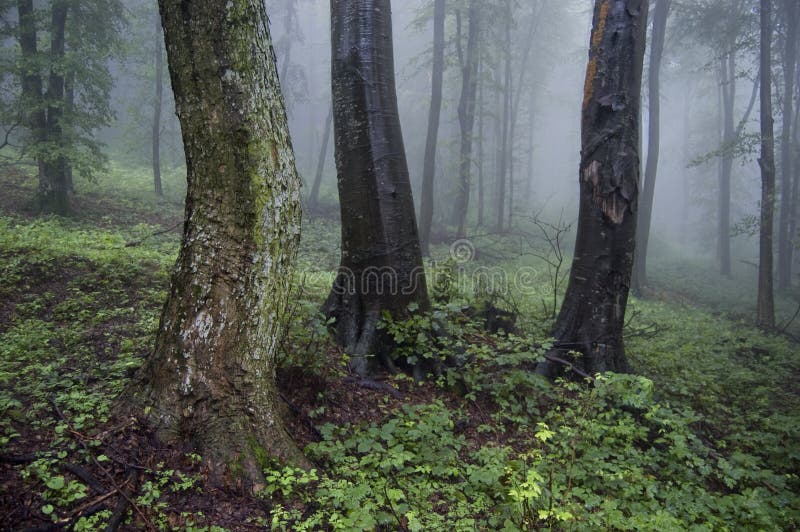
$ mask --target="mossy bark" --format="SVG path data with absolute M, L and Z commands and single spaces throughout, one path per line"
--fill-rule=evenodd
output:
M 283 427 L 275 384 L 275 354 L 300 234 L 300 182 L 297 175 L 264 4 L 258 0 L 205 1 L 160 0 L 160 9 L 167 47 L 169 68 L 185 147 L 188 185 L 183 239 L 154 349 L 140 374 L 140 388 L 132 387 L 125 398 L 147 409 L 149 419 L 162 439 L 194 446 L 215 469 L 257 484 L 261 477 L 258 458 L 266 454 L 287 462 L 305 464 L 304 458 Z
M 639 133 L 640 93 L 648 10 L 648 0 L 596 0 L 589 58 L 586 76 L 582 117 L 582 146 L 580 170 L 580 206 L 577 237 L 571 273 L 564 301 L 553 332 L 558 350 L 579 352 L 582 356 L 572 362 L 588 374 L 606 371 L 626 371 L 628 367 L 624 352 L 622 332 L 632 270 L 636 227 L 636 211 L 640 177 L 639 150 Z M 538 371 L 552 376 L 561 370 L 546 362 Z
M 336 338 L 351 357 L 354 368 L 360 373 L 366 373 L 378 365 L 369 363 L 376 360 L 391 368 L 391 342 L 377 327 L 385 311 L 398 320 L 407 316 L 409 304 L 415 303 L 421 311 L 428 310 L 429 304 L 408 170 L 398 112 L 395 88 L 390 0 L 332 0 L 332 77 L 335 145 L 342 226 L 342 254 L 340 270 L 323 311 L 336 318 Z

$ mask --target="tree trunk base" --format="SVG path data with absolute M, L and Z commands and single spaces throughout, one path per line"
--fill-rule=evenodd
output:
M 313 465 L 302 453 L 284 428 L 282 419 L 274 418 L 284 409 L 278 408 L 276 397 L 269 400 L 270 405 L 242 405 L 240 399 L 235 396 L 220 397 L 184 395 L 173 389 L 160 393 L 139 376 L 117 400 L 117 411 L 126 416 L 136 418 L 155 431 L 158 442 L 200 454 L 209 470 L 213 481 L 218 485 L 253 495 L 265 486 L 264 468 L 293 465 L 309 470 Z

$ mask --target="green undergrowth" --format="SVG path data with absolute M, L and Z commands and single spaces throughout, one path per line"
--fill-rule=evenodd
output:
M 662 328 L 656 337 L 630 342 L 631 361 L 644 376 L 602 375 L 592 384 L 564 381 L 552 385 L 531 374 L 530 367 L 547 348 L 516 336 L 477 335 L 478 324 L 467 322 L 450 328 L 450 353 L 465 348 L 461 341 L 469 339 L 459 371 L 441 375 L 439 384 L 448 401 L 404 405 L 381 422 L 321 426 L 322 442 L 310 444 L 306 452 L 321 468 L 309 473 L 288 469 L 267 471 L 270 484 L 264 495 L 284 502 L 273 511 L 270 526 L 288 530 L 342 529 L 463 530 L 786 530 L 800 525 L 797 389 L 791 389 L 798 362 L 791 344 L 700 312 L 641 302 L 637 319 L 656 319 Z M 417 335 L 429 325 L 419 320 L 387 326 L 395 337 L 420 346 L 416 353 L 435 351 L 426 335 Z M 771 353 L 766 360 L 742 362 L 747 353 Z M 458 390 L 456 401 L 447 391 Z
M 326 319 L 317 311 L 329 288 L 339 252 L 335 225 L 320 219 L 306 222 L 285 339 L 279 352 L 281 367 L 315 383 L 319 403 L 299 405 L 320 435 L 304 450 L 317 467 L 312 471 L 276 467 L 265 470 L 266 483 L 254 508 L 269 508 L 269 517 L 251 517 L 248 524 L 288 530 L 789 530 L 800 527 L 800 399 L 798 346 L 784 338 L 755 330 L 747 322 L 689 305 L 685 299 L 637 300 L 631 306 L 627 351 L 637 376 L 602 375 L 593 383 L 567 380 L 549 384 L 531 371 L 547 350 L 552 280 L 542 264 L 515 278 L 526 257 L 497 262 L 485 255 L 467 263 L 448 261 L 449 246 L 435 247 L 435 262 L 427 264 L 436 310 L 406 322 L 384 321 L 381 328 L 398 342 L 397 360 L 408 364 L 424 361 L 426 383 L 417 385 L 409 376 L 389 377 L 386 384 L 409 392 L 401 402 L 386 401 L 382 416 L 364 420 L 353 414 L 340 421 L 329 413 L 340 406 L 326 395 L 347 375 L 346 358 L 330 344 Z M 111 404 L 150 349 L 179 239 L 157 224 L 103 229 L 82 222 L 1 216 L 0 227 L 0 454 L 17 453 L 31 446 L 51 452 L 44 458 L 14 468 L 26 490 L 36 493 L 40 515 L 57 523 L 89 497 L 89 487 L 62 469 L 66 460 L 88 466 L 109 459 L 90 442 L 109 417 Z M 133 500 L 155 528 L 206 530 L 215 523 L 198 512 L 174 506 L 175 494 L 201 495 L 206 480 L 192 466 L 203 459 L 193 454 L 185 471 L 161 462 L 147 470 Z M 516 334 L 487 333 L 481 312 L 489 305 L 516 311 Z M 505 274 L 494 288 L 458 278 L 490 266 Z M 75 530 L 103 529 L 111 515 L 105 510 L 74 524 Z M 501 251 L 510 255 L 516 245 L 509 241 Z M 142 524 L 132 512 L 127 522 Z

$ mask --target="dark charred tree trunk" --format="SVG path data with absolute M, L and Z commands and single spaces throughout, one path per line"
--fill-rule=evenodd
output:
M 784 0 L 784 11 L 786 18 L 787 31 L 784 55 L 784 83 L 781 144 L 781 194 L 778 247 L 778 286 L 782 291 L 791 287 L 792 259 L 794 248 L 790 231 L 791 222 L 793 169 L 792 144 L 792 121 L 794 117 L 794 109 L 795 77 L 797 62 L 798 21 L 798 5 L 797 0 Z
M 718 235 L 718 249 L 721 275 L 729 277 L 731 273 L 730 226 L 731 182 L 733 160 L 732 149 L 736 140 L 734 128 L 734 116 L 736 88 L 735 57 L 735 51 L 730 51 L 721 59 L 721 67 L 723 114 L 723 140 L 721 168 L 719 188 Z
M 457 228 L 457 238 L 464 238 L 466 234 L 466 225 L 470 195 L 473 135 L 477 92 L 478 54 L 478 46 L 480 27 L 480 11 L 479 0 L 470 0 L 466 54 L 462 51 L 461 34 L 461 19 L 459 11 L 457 19 L 457 47 L 462 73 L 462 84 L 458 107 L 458 117 L 460 129 L 460 146 L 459 177 L 453 213 L 453 223 Z
M 148 418 L 162 440 L 196 447 L 216 474 L 243 477 L 244 482 L 263 482 L 259 459 L 267 455 L 295 464 L 308 465 L 283 427 L 275 383 L 275 358 L 300 232 L 300 184 L 295 165 L 265 9 L 262 0 L 192 0 L 160 0 L 160 8 L 177 111 L 185 144 L 188 184 L 183 239 L 153 351 L 140 373 L 140 381 L 131 386 L 119 405 L 147 406 Z
M 391 370 L 395 367 L 391 357 L 392 343 L 377 327 L 385 312 L 397 319 L 406 318 L 415 305 L 421 311 L 429 310 L 429 304 L 410 183 L 398 111 L 394 75 L 391 11 L 390 0 L 331 0 L 332 30 L 332 80 L 334 115 L 334 133 L 342 227 L 342 253 L 340 270 L 323 310 L 335 320 L 336 339 L 350 356 L 353 369 L 362 374 L 375 370 L 378 362 Z
M 155 88 L 153 114 L 152 129 L 152 163 L 154 186 L 155 194 L 160 197 L 163 196 L 163 191 L 161 175 L 160 150 L 160 142 L 161 120 L 163 97 L 163 62 L 162 39 L 162 29 L 160 19 L 161 18 L 157 17 L 154 39 L 155 55 Z
M 333 118 L 333 107 L 331 106 L 327 117 L 322 142 L 320 149 L 315 177 L 309 197 L 308 204 L 309 210 L 312 212 L 318 208 L 319 196 L 319 192 L 321 184 L 328 152 L 328 147 L 330 140 Z
M 428 127 L 422 179 L 422 192 L 420 214 L 420 243 L 422 252 L 425 256 L 429 255 L 430 236 L 433 217 L 434 199 L 434 183 L 437 143 L 442 101 L 442 94 L 444 63 L 444 52 L 445 38 L 444 34 L 445 12 L 445 0 L 435 0 L 434 9 L 434 30 L 432 76 L 431 103 L 429 111 Z
M 660 145 L 660 72 L 665 40 L 666 26 L 670 8 L 671 0 L 657 0 L 654 12 L 651 42 L 648 81 L 649 114 L 648 135 L 648 146 L 642 195 L 639 205 L 638 217 L 637 240 L 633 277 L 633 290 L 637 292 L 640 287 L 647 285 L 646 262 L 659 157 Z
M 38 59 L 36 16 L 34 11 L 33 0 L 19 0 L 17 4 L 19 21 L 18 36 L 22 58 L 20 74 L 24 117 L 24 122 L 30 132 L 35 148 L 32 154 L 38 165 L 39 189 L 45 188 L 46 180 L 44 160 L 40 151 L 42 143 L 46 140 L 46 115 L 43 99 L 43 83 L 41 74 L 37 67 Z
M 772 15 L 772 0 L 760 0 L 760 82 L 761 104 L 760 108 L 761 130 L 761 157 L 759 161 L 761 169 L 762 189 L 759 248 L 759 271 L 757 311 L 757 324 L 765 328 L 774 328 L 775 322 L 773 292 L 773 233 L 775 181 L 774 138 L 774 120 L 772 114 L 772 74 L 771 69 Z
M 51 15 L 51 30 L 50 71 L 47 90 L 45 95 L 46 105 L 46 127 L 47 149 L 51 152 L 45 157 L 44 170 L 44 180 L 40 180 L 39 199 L 41 212 L 62 215 L 66 215 L 70 213 L 69 196 L 69 185 L 67 179 L 67 162 L 63 154 L 64 144 L 62 120 L 65 102 L 64 98 L 65 84 L 63 69 L 65 54 L 65 32 L 68 4 L 63 0 L 53 1 Z
M 590 375 L 602 371 L 628 371 L 622 335 L 635 246 L 636 212 L 640 171 L 638 118 L 640 113 L 641 83 L 648 14 L 648 0 L 597 0 L 595 4 L 589 60 L 585 83 L 582 118 L 582 143 L 580 173 L 580 205 L 577 238 L 569 284 L 553 333 L 558 351 L 576 351 L 582 354 L 573 363 Z M 553 362 L 545 362 L 538 371 L 553 377 L 561 371 Z

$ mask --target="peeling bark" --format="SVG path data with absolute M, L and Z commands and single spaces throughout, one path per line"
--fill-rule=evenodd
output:
M 395 87 L 390 0 L 331 0 L 332 28 L 332 76 L 335 145 L 342 226 L 342 251 L 340 271 L 323 309 L 326 314 L 336 318 L 335 329 L 336 338 L 350 356 L 353 369 L 362 374 L 375 370 L 379 362 L 391 370 L 395 368 L 390 356 L 393 345 L 377 327 L 385 312 L 400 320 L 409 315 L 409 305 L 415 303 L 421 312 L 427 310 L 429 305 L 412 195 L 397 105 Z
M 135 383 L 122 398 L 137 407 L 146 407 L 147 418 L 163 440 L 195 447 L 218 474 L 253 485 L 261 482 L 261 459 L 267 456 L 297 464 L 308 464 L 284 429 L 279 413 L 274 358 L 300 233 L 300 183 L 296 170 L 264 4 L 260 0 L 203 1 L 160 0 L 160 8 L 168 54 L 168 63 L 185 147 L 188 185 L 183 239 L 153 351 Z
M 627 371 L 622 332 L 631 276 L 635 244 L 636 214 L 639 180 L 639 129 L 640 95 L 648 9 L 648 0 L 596 0 L 582 112 L 582 145 L 580 171 L 580 206 L 577 237 L 572 268 L 565 298 L 553 331 L 557 350 L 563 352 L 577 351 L 582 356 L 570 360 L 575 366 L 589 374 L 607 371 Z M 536 371 L 555 377 L 563 369 L 545 361 Z

